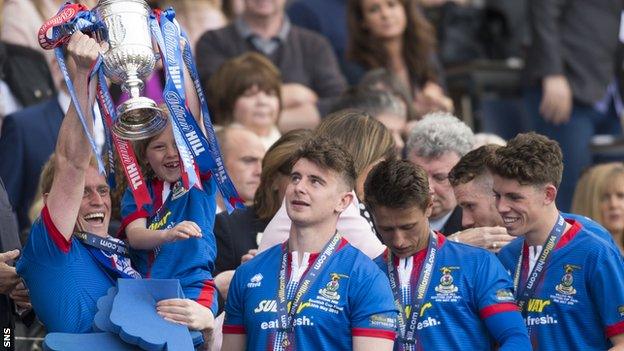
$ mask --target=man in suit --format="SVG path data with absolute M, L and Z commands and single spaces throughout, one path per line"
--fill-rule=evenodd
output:
M 526 61 L 526 75 L 532 85 L 525 92 L 527 116 L 536 131 L 555 140 L 561 145 L 565 167 L 556 206 L 563 211 L 569 210 L 575 185 L 583 169 L 592 163 L 592 155 L 588 146 L 594 134 L 622 134 L 619 119 L 623 111 L 615 111 L 613 100 L 618 95 L 615 83 L 615 68 L 622 63 L 616 61 L 616 54 L 619 43 L 620 17 L 624 6 L 621 0 L 598 0 L 594 1 L 576 0 L 561 1 L 557 0 L 528 0 L 529 27 L 531 36 L 531 44 L 528 49 Z
M 285 0 L 245 0 L 245 8 L 242 14 L 231 24 L 221 29 L 207 32 L 198 40 L 196 51 L 198 70 L 204 86 L 210 77 L 225 61 L 249 51 L 259 52 L 271 60 L 280 71 L 284 83 L 281 88 L 282 100 L 282 110 L 279 124 L 281 130 L 290 130 L 298 128 L 313 128 L 320 121 L 319 117 L 329 109 L 334 97 L 339 96 L 347 86 L 346 82 L 340 71 L 336 57 L 328 41 L 320 35 L 292 24 L 285 12 Z
M 407 143 L 407 157 L 410 161 L 424 169 L 428 174 L 430 190 L 433 195 L 432 213 L 430 217 L 430 226 L 435 231 L 439 231 L 448 236 L 461 230 L 462 212 L 456 201 L 448 176 L 451 169 L 455 166 L 462 156 L 470 151 L 474 143 L 474 136 L 472 130 L 455 116 L 447 113 L 430 113 L 421 120 L 417 122 L 411 131 Z

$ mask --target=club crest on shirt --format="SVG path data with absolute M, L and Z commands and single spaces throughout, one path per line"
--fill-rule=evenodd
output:
M 182 181 L 178 180 L 173 186 L 171 197 L 172 200 L 175 200 L 179 198 L 188 192 L 189 191 L 183 187 Z
M 435 291 L 442 294 L 451 294 L 457 292 L 458 288 L 454 284 L 454 279 L 451 274 L 453 270 L 459 269 L 459 267 L 442 267 L 441 269 L 442 275 L 440 279 L 440 284 L 435 287 Z
M 248 282 L 247 287 L 252 288 L 261 286 L 261 282 L 263 278 L 263 275 L 260 273 L 258 273 L 251 278 L 249 284 Z
M 330 300 L 339 300 L 340 296 L 337 292 L 340 286 L 339 282 L 341 278 L 348 278 L 348 276 L 342 274 L 334 273 L 330 274 L 331 279 L 325 286 L 325 287 L 319 290 L 319 294 L 324 297 Z
M 573 272 L 582 267 L 570 264 L 566 264 L 564 267 L 564 274 L 560 282 L 555 288 L 559 293 L 570 296 L 576 294 L 576 290 L 573 286 L 574 281 Z
M 622 306 L 618 306 L 618 312 L 620 317 L 624 317 L 624 305 L 620 305 Z

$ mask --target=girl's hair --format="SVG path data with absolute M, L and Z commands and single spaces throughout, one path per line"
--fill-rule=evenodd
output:
M 428 21 L 418 6 L 417 1 L 413 0 L 398 0 L 406 15 L 406 26 L 403 36 L 403 58 L 408 69 L 411 80 L 422 84 L 430 80 L 436 81 L 438 78 L 432 63 L 432 59 L 435 52 L 436 41 L 434 28 Z M 383 47 L 371 34 L 368 29 L 363 27 L 364 15 L 362 4 L 363 0 L 348 0 L 347 6 L 347 20 L 349 35 L 347 54 L 348 58 L 361 64 L 368 69 L 387 67 L 388 63 L 388 56 Z
M 325 117 L 315 131 L 315 134 L 325 136 L 340 143 L 351 155 L 353 158 L 356 174 L 359 177 L 366 168 L 380 159 L 390 159 L 396 157 L 395 144 L 392 134 L 387 130 L 383 124 L 365 112 L 353 109 L 346 109 L 332 113 Z
M 282 199 L 279 196 L 276 182 L 279 178 L 280 174 L 286 176 L 290 175 L 291 163 L 291 158 L 294 152 L 298 149 L 300 145 L 312 135 L 311 131 L 302 129 L 298 129 L 286 133 L 270 147 L 263 159 L 260 183 L 254 197 L 254 206 L 257 214 L 260 219 L 267 220 L 271 219 L 279 209 L 282 203 Z

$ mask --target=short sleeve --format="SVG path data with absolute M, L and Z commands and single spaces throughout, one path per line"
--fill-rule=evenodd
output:
M 126 226 L 135 220 L 139 218 L 148 218 L 149 216 L 148 212 L 144 209 L 138 209 L 135 201 L 132 192 L 128 186 L 125 191 L 121 201 L 121 211 L 122 223 L 119 231 L 122 237 L 126 236 L 124 232 Z
M 52 267 L 65 265 L 69 257 L 69 253 L 72 245 L 71 240 L 67 240 L 56 227 L 52 221 L 47 207 L 44 207 L 39 218 L 32 225 L 27 244 L 23 249 L 22 259 L 18 263 L 18 270 L 26 269 L 27 261 L 34 262 Z
M 593 265 L 587 272 L 586 278 L 589 283 L 589 291 L 591 300 L 595 302 L 603 324 L 606 337 L 609 338 L 624 333 L 624 288 L 624 267 L 621 262 L 620 254 L 613 248 L 605 243 L 604 247 L 597 253 L 595 259 L 589 262 Z
M 513 285 L 511 279 L 500 262 L 496 258 L 493 254 L 484 252 L 483 258 L 480 263 L 478 270 L 475 274 L 477 281 L 475 288 L 474 301 L 479 311 L 481 318 L 484 319 L 496 314 L 503 312 L 518 311 L 512 291 Z
M 351 319 L 352 335 L 389 339 L 394 341 L 396 334 L 396 326 L 397 312 L 395 308 L 389 281 L 379 268 L 372 263 L 368 266 L 364 275 L 361 270 L 353 283 L 355 286 L 350 287 L 350 294 L 352 293 L 350 300 Z
M 241 271 L 239 268 L 235 273 L 230 284 L 225 309 L 226 316 L 223 327 L 223 334 L 246 334 L 244 323 L 244 299 L 243 295 L 244 291 L 244 285 Z

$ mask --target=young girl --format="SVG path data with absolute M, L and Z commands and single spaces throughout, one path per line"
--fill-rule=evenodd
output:
M 152 204 L 137 208 L 130 189 L 126 190 L 122 200 L 122 233 L 124 230 L 133 251 L 133 262 L 137 270 L 146 278 L 179 279 L 186 298 L 197 302 L 203 309 L 186 300 L 165 300 L 158 304 L 158 311 L 166 319 L 192 326 L 189 316 L 191 312 L 198 312 L 204 321 L 211 321 L 217 310 L 217 299 L 212 274 L 216 257 L 216 246 L 213 229 L 216 207 L 216 183 L 208 176 L 201 176 L 203 189 L 196 185 L 187 190 L 182 185 L 179 154 L 174 139 L 170 122 L 164 131 L 158 135 L 139 142 L 135 145 L 139 162 L 142 162 L 146 183 L 152 199 Z M 201 323 L 194 329 L 203 329 Z

